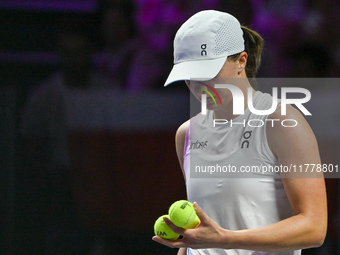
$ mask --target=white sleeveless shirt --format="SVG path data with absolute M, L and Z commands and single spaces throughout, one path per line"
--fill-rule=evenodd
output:
M 241 170 L 245 171 L 252 166 L 264 167 L 277 166 L 277 160 L 268 146 L 266 135 L 266 126 L 267 116 L 254 115 L 247 107 L 244 114 L 225 124 L 213 126 L 213 112 L 208 110 L 207 115 L 199 114 L 191 119 L 186 135 L 184 155 L 184 170 L 186 177 L 186 185 L 188 200 L 192 202 L 196 201 L 206 213 L 210 217 L 225 229 L 234 230 L 250 229 L 268 226 L 291 216 L 292 210 L 284 189 L 279 173 L 240 173 Z M 187 254 L 194 255 L 202 254 L 210 255 L 300 255 L 302 250 L 286 252 L 263 252 L 244 250 L 198 249 L 188 249 Z M 272 97 L 268 94 L 257 91 L 253 97 L 254 108 L 260 110 L 268 110 L 272 105 Z M 237 173 L 228 173 L 228 167 Z M 280 122 L 270 122 L 276 125 L 281 125 Z

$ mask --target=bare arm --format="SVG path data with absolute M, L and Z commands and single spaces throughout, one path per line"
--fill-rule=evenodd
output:
M 180 248 L 178 251 L 177 255 L 186 255 L 187 253 L 187 248 Z
M 189 126 L 189 121 L 183 123 L 178 129 L 176 133 L 176 150 L 178 159 L 183 173 L 184 179 L 185 180 L 186 179 L 185 176 L 183 166 L 183 159 L 185 142 L 185 138 L 187 130 Z M 180 248 L 178 251 L 177 255 L 186 255 L 187 253 L 187 248 Z
M 176 133 L 175 144 L 176 142 L 176 151 L 179 162 L 181 168 L 183 173 L 184 179 L 185 181 L 185 176 L 183 166 L 183 159 L 185 142 L 185 138 L 187 130 L 189 126 L 190 120 L 188 120 L 179 127 Z
M 201 224 L 199 228 L 184 230 L 176 227 L 168 220 L 166 220 L 167 224 L 175 231 L 184 236 L 184 239 L 173 242 L 169 242 L 162 240 L 156 240 L 171 247 L 213 248 L 234 249 L 245 249 L 263 251 L 286 251 L 319 246 L 322 244 L 325 237 L 327 226 L 327 214 L 325 186 L 322 174 L 319 178 L 282 178 L 286 193 L 291 205 L 293 212 L 293 216 L 281 221 L 266 227 L 236 231 L 232 231 L 222 228 L 215 222 L 210 219 L 197 204 L 194 204 L 198 215 L 201 219 Z M 289 106 L 286 118 L 298 120 L 298 126 L 293 128 L 287 128 L 277 125 L 272 128 L 268 128 L 267 132 L 268 142 L 274 154 L 277 156 L 279 164 L 286 165 L 291 164 L 320 163 L 320 159 L 316 140 L 309 126 L 301 114 L 293 108 Z M 270 118 L 283 119 L 279 112 L 275 112 Z
M 283 176 L 282 181 L 293 211 L 293 216 L 289 218 L 267 227 L 258 229 L 240 231 L 235 234 L 236 247 L 250 249 L 272 251 L 281 251 L 321 246 L 325 237 L 327 225 L 327 213 L 325 184 L 322 174 L 306 173 L 302 176 L 297 176 L 291 175 Z M 293 128 L 284 127 L 280 125 L 272 127 L 267 126 L 267 132 L 268 142 L 274 154 L 277 156 L 279 165 L 300 165 L 305 163 L 312 164 L 321 164 L 317 143 L 314 135 L 309 126 L 301 114 L 294 107 L 289 107 L 286 119 L 294 119 L 298 121 L 298 126 Z M 277 111 L 269 118 L 278 119 L 282 119 L 282 117 Z

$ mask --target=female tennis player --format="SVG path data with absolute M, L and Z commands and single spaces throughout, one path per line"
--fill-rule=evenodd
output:
M 274 112 L 268 115 L 256 115 L 249 110 L 248 101 L 244 99 L 244 114 L 233 114 L 233 96 L 230 90 L 218 88 L 213 98 L 207 97 L 206 101 L 207 113 L 202 112 L 180 126 L 176 134 L 176 148 L 179 161 L 185 178 L 188 200 L 194 203 L 197 214 L 201 220 L 201 224 L 194 229 L 184 229 L 176 227 L 169 219 L 165 218 L 167 225 L 184 237 L 175 241 L 171 241 L 155 236 L 153 240 L 173 248 L 179 248 L 178 255 L 188 254 L 193 255 L 199 254 L 258 255 L 268 254 L 293 255 L 301 254 L 301 249 L 321 246 L 325 238 L 327 226 L 327 213 L 325 183 L 322 175 L 312 178 L 306 175 L 293 178 L 290 174 L 280 172 L 252 173 L 232 179 L 227 170 L 216 177 L 211 175 L 207 176 L 200 166 L 231 166 L 235 169 L 239 170 L 247 166 L 270 167 L 280 166 L 284 169 L 300 166 L 305 171 L 308 164 L 320 164 L 320 158 L 315 137 L 305 119 L 299 111 L 288 105 L 286 115 L 282 115 L 280 101 Z M 251 85 L 250 78 L 254 78 L 260 63 L 263 41 L 260 35 L 248 28 L 241 26 L 237 19 L 231 15 L 223 12 L 209 10 L 200 12 L 188 19 L 177 32 L 174 41 L 174 66 L 164 86 L 176 81 L 184 80 L 192 93 L 200 100 L 203 95 L 212 90 L 215 83 L 225 79 L 239 80 L 233 84 L 242 91 L 245 99 L 251 94 L 252 104 L 255 109 L 269 109 L 272 104 L 272 97 L 257 90 Z M 279 124 L 286 119 L 295 120 L 298 125 L 291 127 Z M 266 123 L 262 126 L 254 123 L 249 126 L 249 120 L 254 120 L 258 123 Z M 215 125 L 217 120 L 223 120 L 223 125 Z

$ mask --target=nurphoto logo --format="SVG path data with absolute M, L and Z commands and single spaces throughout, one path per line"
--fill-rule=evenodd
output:
M 295 105 L 304 115 L 309 116 L 313 115 L 302 105 L 310 101 L 311 97 L 310 91 L 304 88 L 294 87 L 281 87 L 281 115 L 285 117 L 286 113 L 287 105 Z M 244 95 L 241 89 L 235 85 L 227 84 L 215 84 L 214 87 L 204 84 L 207 87 L 213 91 L 216 95 L 222 106 L 222 101 L 215 88 L 222 88 L 229 89 L 232 95 L 233 99 L 233 115 L 244 115 L 245 101 Z M 248 88 L 247 98 L 248 106 L 250 112 L 256 115 L 269 115 L 273 113 L 277 108 L 278 102 L 278 88 L 273 86 L 272 91 L 272 99 L 273 97 L 271 108 L 264 110 L 255 109 L 253 103 L 253 99 L 252 88 Z M 201 94 L 201 114 L 206 116 L 207 112 L 207 95 L 211 96 L 216 106 L 217 103 L 212 93 L 205 89 L 200 88 L 208 94 Z M 264 121 L 256 119 L 248 120 L 248 125 L 252 127 L 261 127 L 264 125 Z M 287 119 L 280 122 L 285 127 L 294 127 L 298 124 L 296 120 L 292 119 Z M 223 125 L 233 121 L 222 119 L 214 119 L 214 127 L 217 125 Z M 287 93 L 299 93 L 305 96 L 302 98 L 287 98 Z M 280 121 L 273 119 L 268 119 L 265 121 L 271 122 L 273 127 L 275 121 Z M 294 124 L 288 125 L 289 122 Z M 244 122 L 242 124 L 246 125 Z M 254 124 L 257 122 L 257 125 Z

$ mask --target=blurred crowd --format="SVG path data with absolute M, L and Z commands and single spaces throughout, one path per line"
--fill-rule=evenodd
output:
M 21 125 L 22 149 L 20 153 L 22 160 L 22 169 L 18 176 L 21 190 L 19 211 L 23 212 L 17 221 L 24 226 L 18 233 L 21 245 L 17 254 L 105 254 L 94 250 L 96 244 L 90 245 L 94 238 L 92 235 L 80 238 L 79 227 L 75 223 L 76 216 L 71 194 L 69 170 L 70 166 L 63 94 L 68 90 L 79 91 L 96 91 L 108 89 L 112 91 L 131 93 L 142 93 L 161 90 L 173 64 L 173 39 L 179 26 L 193 14 L 203 9 L 215 9 L 233 14 L 241 23 L 259 32 L 265 40 L 265 45 L 262 62 L 258 77 L 340 77 L 340 40 L 339 17 L 340 3 L 336 0 L 317 1 L 313 0 L 229 0 L 98 0 L 98 7 L 95 17 L 96 22 L 91 24 L 78 17 L 61 19 L 57 33 L 58 54 L 60 62 L 58 70 L 36 85 L 23 111 Z M 79 250 L 79 239 L 88 250 Z M 176 88 L 181 89 L 185 87 L 178 84 Z M 141 252 L 135 254 L 153 254 Z M 46 243 L 43 248 L 41 242 Z
M 91 29 L 86 22 L 77 19 L 65 21 L 61 29 L 59 39 L 59 53 L 62 72 L 74 72 L 74 66 L 79 66 L 77 62 L 92 62 L 85 68 L 79 67 L 77 71 L 87 73 L 87 69 L 91 68 L 108 81 L 110 87 L 129 92 L 139 92 L 163 88 L 163 83 L 172 67 L 173 57 L 172 46 L 174 35 L 181 24 L 189 17 L 198 11 L 205 9 L 214 9 L 229 12 L 238 18 L 243 25 L 249 26 L 260 33 L 264 37 L 265 43 L 262 64 L 258 76 L 263 77 L 339 77 L 340 67 L 339 59 L 340 51 L 340 32 L 337 28 L 339 21 L 338 12 L 340 8 L 338 1 L 334 0 L 321 1 L 311 0 L 290 0 L 286 1 L 264 0 L 242 0 L 236 1 L 208 0 L 191 0 L 185 1 L 171 0 L 100 0 L 98 4 L 98 9 L 96 15 L 98 21 L 97 25 Z M 66 37 L 72 37 L 73 43 L 65 43 Z M 98 47 L 91 47 L 91 43 L 98 44 L 98 40 L 102 44 Z M 68 86 L 74 86 L 71 81 Z

